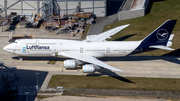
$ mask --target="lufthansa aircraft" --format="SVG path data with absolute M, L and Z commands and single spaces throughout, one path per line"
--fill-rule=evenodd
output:
M 160 26 L 145 38 L 143 40 L 137 41 L 106 41 L 104 40 L 108 38 L 121 30 L 125 28 L 130 25 L 123 25 L 102 33 L 98 35 L 89 37 L 85 40 L 81 41 L 68 40 L 54 39 L 25 39 L 15 40 L 15 42 L 11 43 L 3 48 L 5 51 L 22 56 L 57 56 L 61 57 L 72 58 L 64 61 L 64 67 L 67 68 L 75 68 L 80 65 L 84 64 L 86 64 L 82 66 L 83 72 L 87 73 L 91 73 L 94 72 L 99 69 L 104 68 L 120 72 L 121 70 L 115 68 L 97 59 L 97 58 L 104 57 L 114 57 L 123 56 L 154 50 L 156 49 L 173 50 L 173 49 L 169 47 L 173 45 L 171 41 L 174 35 L 170 35 L 176 23 L 176 20 L 168 20 Z

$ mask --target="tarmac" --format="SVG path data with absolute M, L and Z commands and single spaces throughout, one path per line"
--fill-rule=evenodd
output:
M 102 98 L 101 96 L 101 98 L 89 97 L 83 97 L 69 96 L 54 96 L 56 97 L 46 98 L 41 101 L 164 101 L 166 100 L 156 99 L 150 99 L 136 98 L 131 98 L 117 97 L 106 97 Z
M 91 26 L 88 32 L 88 35 L 96 35 L 102 33 L 103 30 L 105 25 L 107 25 L 115 22 L 118 21 L 118 15 L 116 14 L 112 14 L 114 15 L 111 15 L 107 17 L 97 18 L 95 19 L 96 23 L 91 25 Z
M 95 73 L 94 74 L 82 73 L 81 69 L 69 70 L 64 69 L 63 67 L 63 63 L 62 61 L 66 59 L 56 58 L 54 60 L 57 63 L 53 64 L 48 64 L 49 62 L 49 58 L 50 58 L 50 62 L 52 62 L 53 58 L 51 57 L 45 57 L 41 58 L 44 60 L 36 59 L 38 60 L 33 60 L 33 58 L 27 57 L 26 56 L 26 60 L 22 61 L 19 61 L 18 58 L 13 59 L 7 58 L 0 59 L 0 61 L 2 61 L 6 64 L 10 65 L 14 67 L 17 67 L 17 69 L 24 70 L 43 71 L 48 73 L 48 74 L 45 79 L 42 86 L 41 87 L 42 89 L 46 89 L 50 79 L 52 75 L 58 74 L 59 75 L 84 75 L 111 76 L 131 77 L 141 77 L 160 78 L 180 78 L 180 73 L 179 75 L 180 67 L 180 57 L 158 56 L 126 56 L 128 57 L 108 58 L 101 58 L 100 60 L 104 61 L 108 64 L 114 67 L 122 70 L 124 72 L 114 72 L 106 69 L 102 69 Z M 3 56 L 6 57 L 8 56 Z
M 39 88 L 44 89 L 46 89 L 49 82 L 52 76 L 57 74 L 60 75 L 87 75 L 108 76 L 119 76 L 124 78 L 127 77 L 141 77 L 162 78 L 180 78 L 180 73 L 179 75 L 180 67 L 180 57 L 168 56 L 137 56 L 115 57 L 109 57 L 101 58 L 99 59 L 114 67 L 120 69 L 125 72 L 114 72 L 106 69 L 102 69 L 95 73 L 94 74 L 82 73 L 81 69 L 69 70 L 63 69 L 63 65 L 62 63 L 64 59 L 56 57 L 28 57 L 23 61 L 19 61 L 19 56 L 5 52 L 2 48 L 6 45 L 10 43 L 8 41 L 9 33 L 11 32 L 1 32 L 1 29 L 0 32 L 0 61 L 3 61 L 4 63 L 13 67 L 17 67 L 16 73 L 19 74 L 19 77 L 15 83 L 17 83 L 22 86 L 22 89 L 25 85 L 25 88 L 20 90 L 23 92 L 27 91 L 28 87 L 32 89 L 32 94 L 29 94 L 29 99 L 35 100 L 35 94 L 33 93 L 36 93 L 34 87 L 36 87 L 38 82 L 38 84 Z M 50 32 L 40 29 L 29 29 L 21 28 L 17 27 L 15 34 L 33 34 L 34 39 L 35 38 L 51 38 L 68 39 L 72 39 L 76 40 L 80 39 L 80 36 L 72 37 L 71 36 L 66 34 L 56 35 L 52 32 Z M 25 99 L 25 93 L 21 93 L 18 98 L 19 100 L 24 99 Z M 39 72 L 39 75 L 34 74 Z M 125 101 L 127 100 L 123 100 L 121 101 Z

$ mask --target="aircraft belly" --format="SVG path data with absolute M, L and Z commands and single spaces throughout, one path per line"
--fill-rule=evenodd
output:
M 46 51 L 41 51 L 35 50 L 31 51 L 33 50 L 27 50 L 27 51 L 15 53 L 16 54 L 23 56 L 51 56 L 52 52 L 48 51 L 50 52 Z
M 17 55 L 24 56 L 31 56 L 35 57 L 44 56 L 42 57 L 46 56 L 50 56 L 52 55 L 43 54 L 39 55 L 35 54 L 19 54 Z
M 125 56 L 131 53 L 133 51 L 115 51 L 117 52 L 110 53 L 106 53 L 105 56 L 110 57 L 114 57 Z
M 51 54 L 37 54 L 33 53 L 35 54 L 31 53 L 26 53 L 28 54 L 20 53 L 22 54 L 18 54 L 16 55 L 25 56 L 51 56 Z

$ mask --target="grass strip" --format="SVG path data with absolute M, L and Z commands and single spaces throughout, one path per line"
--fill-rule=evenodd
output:
M 50 88 L 58 86 L 62 86 L 66 89 L 67 88 L 84 88 L 101 89 L 112 89 L 137 90 L 146 90 L 163 91 L 180 91 L 180 85 L 179 87 L 180 81 L 180 79 L 175 79 L 157 78 L 148 78 L 130 77 L 124 78 L 120 77 L 114 78 L 116 77 L 100 76 L 86 76 L 68 75 L 53 75 L 49 83 L 48 88 Z

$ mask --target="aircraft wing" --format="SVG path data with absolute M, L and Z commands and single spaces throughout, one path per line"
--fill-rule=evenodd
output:
M 119 72 L 122 72 L 122 70 L 117 69 L 99 60 L 91 56 L 90 56 L 83 54 L 79 54 L 75 53 L 77 54 L 69 53 L 61 52 L 63 53 L 59 53 L 57 54 L 65 57 L 72 58 L 82 61 L 94 64 L 105 68 L 111 70 Z
M 131 24 L 127 24 L 127 25 L 120 26 L 107 31 L 99 34 L 97 35 L 95 35 L 87 36 L 87 39 L 83 40 L 84 41 L 99 42 L 104 41 L 106 40 L 104 39 L 111 38 L 109 37 L 115 34 L 125 28 Z

